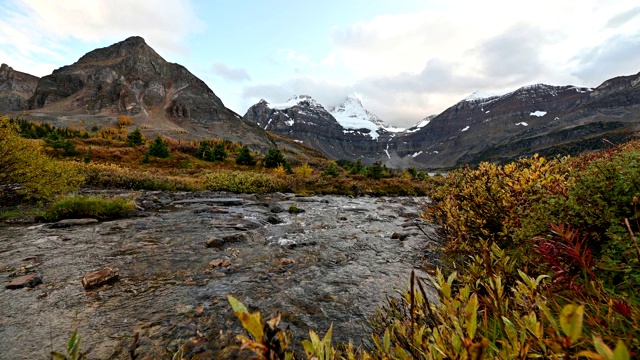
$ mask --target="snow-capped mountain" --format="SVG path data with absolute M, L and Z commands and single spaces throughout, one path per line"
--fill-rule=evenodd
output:
M 437 115 L 430 115 L 421 120 L 412 126 L 406 129 L 407 134 L 408 133 L 412 133 L 418 131 L 422 128 L 429 124 Z
M 402 132 L 406 129 L 395 127 L 386 123 L 373 113 L 365 109 L 361 101 L 353 95 L 349 95 L 343 103 L 330 109 L 330 113 L 344 129 L 345 133 L 350 132 L 357 132 L 362 129 L 366 129 L 370 131 L 363 133 L 375 140 L 382 134 L 391 132 L 394 133 Z

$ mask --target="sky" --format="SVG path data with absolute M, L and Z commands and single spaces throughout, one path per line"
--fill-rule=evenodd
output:
M 407 127 L 432 114 L 437 114 L 473 93 L 505 93 L 526 85 L 538 83 L 595 87 L 611 77 L 640 73 L 640 3 L 636 0 L 448 0 L 327 0 L 319 1 L 251 0 L 0 0 L 0 62 L 27 73 L 42 77 L 62 66 L 71 64 L 93 49 L 107 46 L 135 35 L 140 36 L 166 60 L 183 65 L 208 85 L 228 107 L 242 115 L 260 99 L 279 104 L 295 94 L 310 95 L 326 107 L 338 105 L 350 94 L 356 95 L 369 110 L 391 125 Z

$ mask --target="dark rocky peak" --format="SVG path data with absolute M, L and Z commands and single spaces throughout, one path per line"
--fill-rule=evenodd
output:
M 254 125 L 243 122 L 239 116 L 225 107 L 223 103 L 207 85 L 181 65 L 168 62 L 159 55 L 140 37 L 131 37 L 123 41 L 89 52 L 72 65 L 65 66 L 40 79 L 36 91 L 29 100 L 29 108 L 59 116 L 64 116 L 70 113 L 111 117 L 122 114 L 131 115 L 135 124 L 170 133 L 187 134 L 210 138 L 214 137 L 242 142 L 256 149 L 265 149 L 272 145 L 265 133 Z
M 143 38 L 138 36 L 132 36 L 123 41 L 114 44 L 107 47 L 97 49 L 90 52 L 81 57 L 77 62 L 79 64 L 87 64 L 106 61 L 111 61 L 118 60 L 124 57 L 131 56 L 138 56 L 149 57 L 164 61 L 164 59 L 149 46 L 147 44 Z
M 35 76 L 15 70 L 8 65 L 4 63 L 0 65 L 0 111 L 7 111 L 7 112 L 23 110 L 28 108 L 27 101 L 35 91 L 39 78 Z

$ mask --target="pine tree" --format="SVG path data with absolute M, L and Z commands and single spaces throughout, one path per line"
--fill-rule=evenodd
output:
M 240 150 L 238 155 L 236 159 L 236 163 L 239 165 L 248 165 L 252 166 L 256 163 L 254 158 L 251 154 L 250 151 L 247 146 L 243 146 Z
M 227 155 L 223 143 L 219 143 L 214 146 L 214 147 L 212 155 L 212 160 L 217 161 L 223 161 L 226 159 Z
M 127 141 L 130 146 L 136 146 L 141 145 L 144 143 L 144 139 L 141 132 L 140 131 L 137 127 L 134 131 L 127 136 Z
M 161 158 L 168 158 L 170 155 L 168 147 L 160 136 L 157 136 L 155 140 L 153 141 L 149 147 L 148 152 L 149 155 Z

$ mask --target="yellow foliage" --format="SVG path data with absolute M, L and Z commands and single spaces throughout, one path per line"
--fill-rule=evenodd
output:
M 313 169 L 309 164 L 305 163 L 300 166 L 294 169 L 294 173 L 301 177 L 306 178 L 312 175 L 313 171 Z
M 58 194 L 74 190 L 83 182 L 83 177 L 80 173 L 80 165 L 72 162 L 61 161 L 49 158 L 43 151 L 38 141 L 28 140 L 20 137 L 15 126 L 10 124 L 7 117 L 1 117 L 0 122 L 0 185 L 13 184 L 22 184 L 21 192 L 26 196 L 33 199 L 48 199 Z
M 126 126 L 134 125 L 134 123 L 132 119 L 129 116 L 125 115 L 119 115 L 117 118 L 117 125 L 121 127 Z

